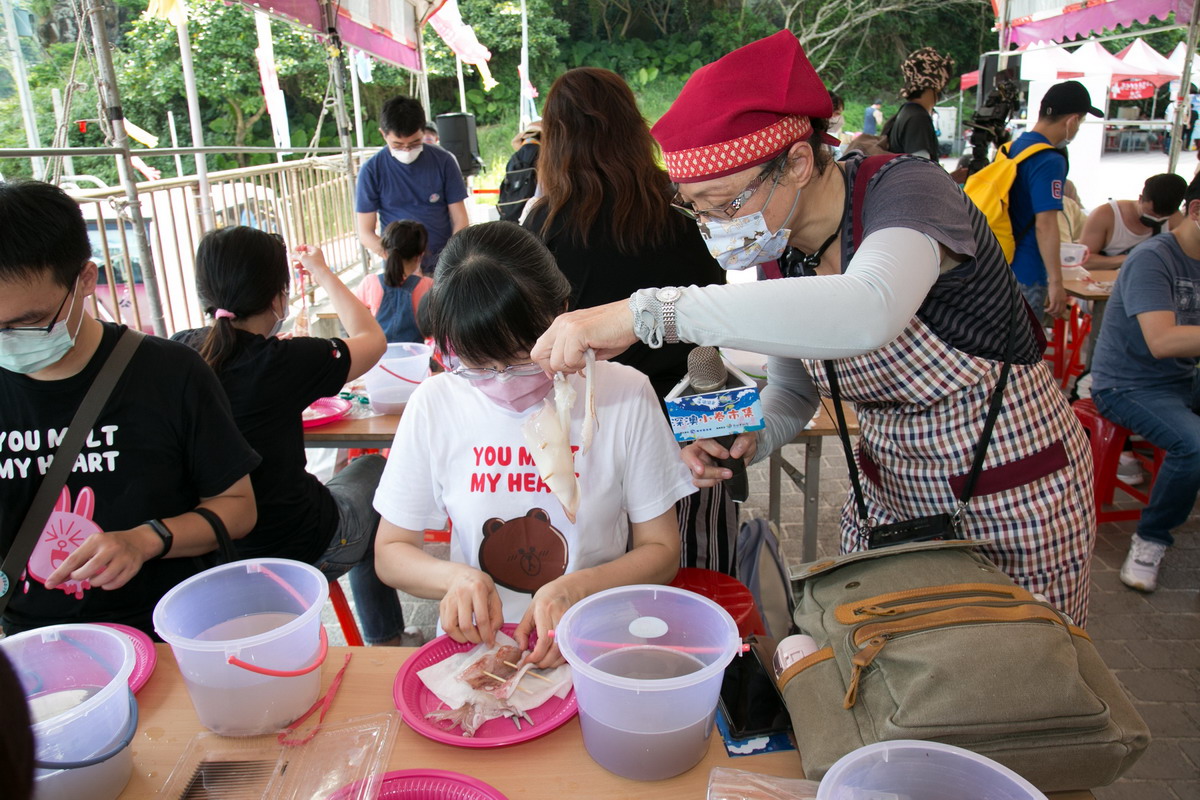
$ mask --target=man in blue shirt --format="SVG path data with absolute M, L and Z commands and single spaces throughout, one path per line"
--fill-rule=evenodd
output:
M 421 264 L 422 271 L 429 276 L 433 273 L 440 252 L 452 234 L 467 226 L 468 220 L 464 202 L 467 196 L 465 184 L 454 156 L 437 146 L 424 144 L 426 117 L 423 107 L 413 98 L 398 96 L 386 102 L 381 110 L 380 131 L 387 145 L 363 165 L 358 178 L 356 194 L 357 229 L 360 241 L 365 248 L 385 260 L 387 256 L 381 242 L 381 231 L 393 220 L 412 219 L 424 224 L 428 234 L 428 245 Z
M 1119 578 L 1128 586 L 1148 593 L 1156 588 L 1158 570 L 1167 547 L 1173 543 L 1172 530 L 1187 521 L 1200 491 L 1200 385 L 1197 381 L 1197 365 L 1200 360 L 1200 177 L 1191 182 L 1185 196 L 1186 219 L 1172 232 L 1160 234 L 1135 247 L 1121 269 L 1106 310 L 1093 361 L 1093 400 L 1102 414 L 1167 452 L 1141 516 Z
M 1035 312 L 1045 308 L 1050 316 L 1060 316 L 1066 309 L 1066 296 L 1062 281 L 1058 216 L 1063 208 L 1063 190 L 1066 178 L 1067 164 L 1063 153 L 1046 150 L 1029 157 L 1018 166 L 1017 176 L 1009 192 L 1009 212 L 1016 244 L 1012 267 L 1024 296 Z M 1030 145 L 1044 143 L 1060 149 L 1066 146 L 1077 133 L 1086 113 L 1102 118 L 1102 112 L 1092 106 L 1087 89 L 1077 81 L 1068 81 L 1051 87 L 1042 99 L 1038 122 L 1011 145 L 1008 157 L 1013 158 Z

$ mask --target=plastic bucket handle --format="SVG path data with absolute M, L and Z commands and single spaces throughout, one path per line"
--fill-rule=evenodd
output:
M 402 381 L 416 385 L 418 385 L 423 381 L 409 379 L 392 371 L 381 363 L 377 366 L 383 371 L 395 378 Z
M 327 633 L 323 625 L 320 628 L 320 648 L 316 658 L 312 664 L 295 670 L 278 670 L 262 667 L 243 661 L 235 655 L 230 655 L 226 658 L 228 664 L 239 667 L 248 671 L 273 677 L 297 677 L 308 673 L 320 667 L 323 663 L 326 657 L 328 649 L 328 642 Z
M 139 722 L 138 705 L 135 697 L 130 690 L 129 695 L 130 714 L 129 721 L 120 741 L 111 749 L 107 752 L 82 761 L 70 762 L 59 762 L 35 760 L 33 765 L 37 768 L 51 770 L 76 769 L 94 766 L 113 757 L 130 744 L 135 734 Z

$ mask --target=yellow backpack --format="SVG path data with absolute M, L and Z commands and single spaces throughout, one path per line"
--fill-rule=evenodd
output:
M 1016 249 L 1017 239 L 1014 235 L 1010 214 L 1009 192 L 1017 174 L 1017 166 L 1029 157 L 1045 150 L 1054 150 L 1051 144 L 1037 143 L 1024 148 L 1015 158 L 1009 158 L 1008 154 L 1011 144 L 998 148 L 994 162 L 967 178 L 964 188 L 965 192 L 985 216 L 992 231 L 1003 251 L 1007 261 L 1011 263 Z M 1022 237 L 1028 231 L 1022 231 Z

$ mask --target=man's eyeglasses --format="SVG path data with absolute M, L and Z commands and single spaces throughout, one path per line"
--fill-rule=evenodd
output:
M 44 326 L 40 325 L 36 326 L 13 326 L 0 329 L 0 333 L 21 332 L 33 333 L 38 332 L 48 335 L 59 321 L 59 317 L 72 293 L 75 291 L 73 286 L 65 296 L 57 309 L 52 316 L 50 322 Z
M 543 369 L 540 365 L 533 362 L 510 365 L 500 369 L 489 367 L 457 367 L 450 373 L 471 380 L 486 380 L 493 379 L 502 374 L 506 374 L 516 377 L 531 376 L 543 373 Z
M 696 209 L 692 203 L 683 200 L 681 195 L 677 191 L 671 204 L 672 208 L 694 221 L 698 221 L 703 217 L 720 217 L 726 219 L 732 219 L 741 208 L 760 187 L 773 171 L 769 167 L 753 179 L 742 192 L 726 203 L 716 207 L 705 209 Z

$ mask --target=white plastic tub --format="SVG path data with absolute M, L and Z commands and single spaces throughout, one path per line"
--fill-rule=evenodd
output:
M 137 707 L 127 683 L 135 664 L 135 652 L 127 636 L 102 625 L 69 624 L 40 628 L 0 640 L 0 647 L 13 665 L 29 704 L 35 741 L 35 795 L 38 800 L 65 800 L 86 797 L 90 800 L 112 800 L 122 792 L 133 770 L 129 745 L 137 725 Z

